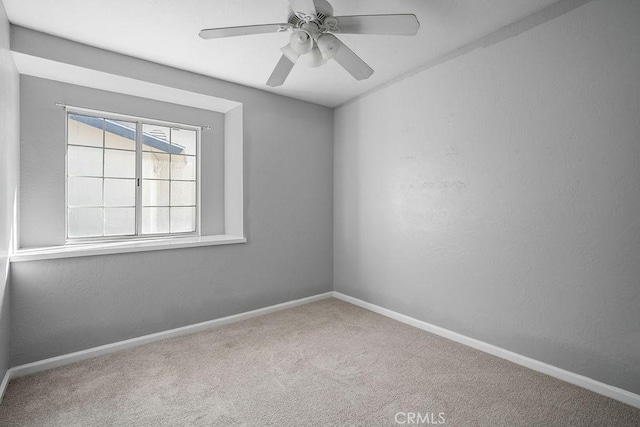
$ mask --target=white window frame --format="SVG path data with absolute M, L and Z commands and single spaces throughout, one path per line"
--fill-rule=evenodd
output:
M 65 244 L 70 245 L 106 242 L 121 242 L 184 238 L 185 237 L 196 237 L 201 235 L 201 139 L 202 127 L 194 125 L 104 111 L 66 105 L 65 110 L 65 236 Z M 75 114 L 110 120 L 118 120 L 136 123 L 136 162 L 135 231 L 135 235 L 78 237 L 69 237 L 69 225 L 68 162 L 68 122 L 70 114 Z M 195 232 L 185 232 L 146 234 L 142 234 L 142 142 L 143 134 L 142 130 L 143 124 L 153 125 L 190 130 L 196 131 L 196 205 Z
M 177 238 L 133 241 L 101 242 L 82 245 L 66 245 L 32 248 L 20 248 L 20 232 L 19 215 L 14 215 L 14 233 L 13 246 L 10 256 L 10 263 L 102 255 L 117 254 L 246 243 L 244 225 L 244 194 L 243 103 L 198 92 L 191 91 L 138 79 L 82 67 L 13 51 L 13 58 L 22 74 L 62 82 L 163 102 L 203 109 L 223 114 L 224 118 L 224 234 Z M 64 102 L 60 101 L 55 104 L 62 107 Z

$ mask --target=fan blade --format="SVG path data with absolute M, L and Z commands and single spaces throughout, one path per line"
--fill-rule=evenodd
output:
M 282 85 L 288 76 L 294 65 L 285 55 L 282 55 L 274 70 L 268 80 L 266 84 L 271 87 L 276 87 Z
M 368 78 L 373 74 L 374 70 L 372 69 L 350 49 L 345 44 L 340 41 L 340 45 L 333 57 L 337 62 L 357 80 L 363 80 Z
M 287 59 L 294 64 L 298 61 L 300 55 L 294 51 L 290 44 L 286 45 L 280 49 L 283 54 L 287 57 Z
M 289 0 L 290 7 L 294 12 L 298 12 L 310 16 L 315 16 L 317 12 L 316 13 L 316 8 L 313 0 Z
M 287 24 L 270 24 L 232 27 L 205 29 L 200 31 L 199 36 L 204 39 L 210 39 L 231 37 L 247 35 L 259 34 L 277 32 L 285 31 L 291 27 L 291 24 L 285 23 Z
M 370 15 L 348 16 L 335 17 L 338 21 L 338 33 L 351 34 L 373 34 L 396 35 L 413 35 L 417 34 L 420 24 L 415 15 L 411 14 L 390 14 L 386 15 Z

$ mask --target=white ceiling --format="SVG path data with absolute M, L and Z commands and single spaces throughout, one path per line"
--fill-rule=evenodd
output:
M 4 4 L 10 21 L 15 24 L 90 45 L 225 80 L 333 107 L 341 104 L 441 56 L 558 1 L 554 0 L 330 0 L 336 16 L 366 14 L 415 13 L 422 26 L 416 36 L 343 35 L 338 36 L 376 71 L 368 80 L 356 81 L 334 61 L 315 69 L 296 65 L 283 86 L 271 89 L 264 84 L 281 56 L 280 48 L 288 42 L 288 32 L 210 40 L 198 38 L 198 32 L 204 28 L 286 22 L 287 0 L 281 0 L 17 0 L 1 0 Z

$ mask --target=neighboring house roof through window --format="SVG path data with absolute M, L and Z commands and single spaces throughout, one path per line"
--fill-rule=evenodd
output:
M 133 141 L 135 140 L 135 130 L 112 120 L 92 117 L 79 115 L 71 115 L 72 119 L 101 130 L 103 129 L 103 122 L 105 131 Z M 142 133 L 143 144 L 171 154 L 179 154 L 184 151 L 184 147 L 176 144 L 171 144 L 164 139 L 149 133 Z

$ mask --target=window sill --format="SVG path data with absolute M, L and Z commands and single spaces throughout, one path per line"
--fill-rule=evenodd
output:
M 168 239 L 143 240 L 120 242 L 96 243 L 28 249 L 21 249 L 13 253 L 10 257 L 10 262 L 18 262 L 80 257 L 110 254 L 115 254 L 173 249 L 243 243 L 247 241 L 245 237 L 229 235 L 216 235 L 212 236 L 183 237 Z

